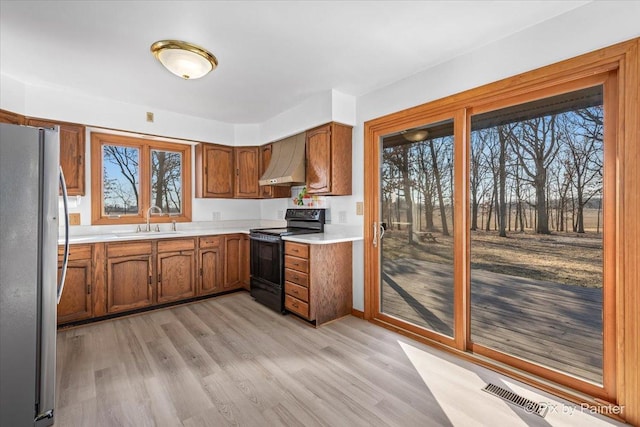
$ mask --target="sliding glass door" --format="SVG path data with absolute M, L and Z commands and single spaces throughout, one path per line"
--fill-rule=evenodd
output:
M 396 122 L 387 117 L 368 136 L 366 167 L 369 171 L 366 197 L 374 199 L 371 231 L 365 234 L 372 244 L 367 249 L 368 316 L 382 324 L 436 341 L 458 351 L 469 352 L 604 399 L 610 396 L 615 385 L 616 187 L 616 128 L 616 72 L 605 72 L 548 86 L 532 87 L 511 95 L 505 88 L 502 96 L 477 97 L 467 103 L 459 101 L 419 113 L 399 114 Z
M 381 270 L 380 313 L 411 324 L 431 332 L 453 338 L 454 334 L 453 209 L 453 164 L 454 130 L 452 118 L 400 131 L 386 136 L 382 139 L 382 155 L 380 196 L 381 238 Z
M 498 352 L 598 384 L 603 381 L 603 249 L 605 192 L 604 187 L 604 120 L 603 85 L 590 87 L 471 115 L 470 152 L 471 341 L 474 350 L 496 357 Z

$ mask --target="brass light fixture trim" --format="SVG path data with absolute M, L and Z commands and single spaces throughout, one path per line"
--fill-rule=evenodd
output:
M 410 130 L 406 130 L 401 132 L 402 136 L 408 141 L 414 142 L 418 142 L 426 140 L 426 139 L 429 134 L 428 130 L 424 129 L 414 129 Z
M 150 50 L 159 62 L 172 73 L 184 79 L 196 79 L 202 77 L 214 69 L 218 66 L 218 60 L 212 53 L 201 47 L 188 42 L 177 40 L 162 40 L 156 42 L 151 45 Z

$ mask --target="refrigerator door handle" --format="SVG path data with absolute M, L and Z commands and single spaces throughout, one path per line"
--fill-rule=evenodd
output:
M 61 298 L 64 287 L 68 264 L 69 256 L 69 220 L 68 197 L 66 183 L 62 167 L 59 167 L 59 176 L 63 199 L 65 222 L 65 238 L 63 260 L 62 270 L 57 288 L 57 303 L 59 303 Z

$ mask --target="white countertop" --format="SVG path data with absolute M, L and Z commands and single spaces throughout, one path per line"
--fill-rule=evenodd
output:
M 301 243 L 312 244 L 330 244 L 363 240 L 362 231 L 360 227 L 333 225 L 326 225 L 324 233 L 306 234 L 287 236 L 283 236 L 283 240 Z
M 80 235 L 70 236 L 69 244 L 93 243 L 126 241 L 156 239 L 190 237 L 198 236 L 242 233 L 249 234 L 249 228 L 227 228 L 223 229 L 214 229 L 208 230 L 204 229 L 169 232 L 164 231 L 158 232 L 129 232 L 121 233 L 115 232 L 102 234 Z M 64 244 L 64 237 L 57 240 L 59 245 Z
M 191 223 L 178 224 L 178 231 L 163 230 L 159 232 L 138 232 L 132 231 L 133 226 L 99 226 L 73 227 L 70 234 L 70 244 L 82 244 L 141 240 L 174 238 L 243 233 L 248 235 L 251 228 L 265 228 L 281 226 L 283 222 L 263 220 L 251 220 L 247 221 L 231 221 Z M 291 241 L 309 244 L 328 244 L 362 240 L 362 227 L 354 226 L 334 225 L 326 224 L 324 233 L 292 236 L 284 236 L 283 240 Z M 58 244 L 64 244 L 64 237 L 58 238 Z M 162 224 L 161 228 L 167 228 L 168 224 Z

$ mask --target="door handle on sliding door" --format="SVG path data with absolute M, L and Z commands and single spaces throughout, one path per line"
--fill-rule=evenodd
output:
M 377 233 L 378 231 L 377 222 L 373 222 L 373 242 L 372 242 L 374 247 L 377 247 Z

